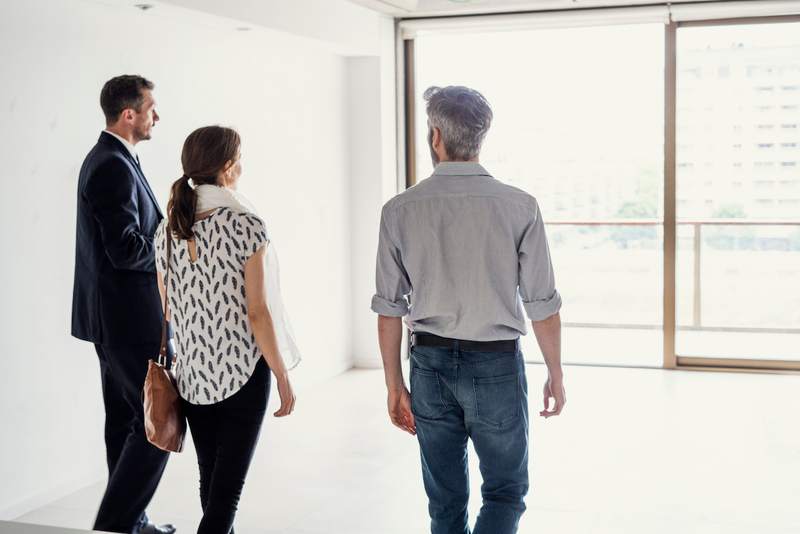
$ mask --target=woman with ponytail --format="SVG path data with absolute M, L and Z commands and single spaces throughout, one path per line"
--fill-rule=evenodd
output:
M 203 513 L 198 534 L 229 534 L 234 516 L 267 407 L 272 370 L 282 405 L 274 414 L 278 418 L 293 413 L 295 399 L 288 373 L 300 359 L 281 301 L 275 252 L 262 219 L 236 189 L 241 173 L 239 133 L 229 128 L 211 126 L 194 130 L 185 141 L 181 157 L 184 174 L 172 185 L 166 218 L 155 232 L 157 274 L 163 302 L 166 294 L 175 332 L 176 352 L 174 371 L 198 458 L 200 474 L 200 497 Z M 169 255 L 166 240 L 171 239 Z

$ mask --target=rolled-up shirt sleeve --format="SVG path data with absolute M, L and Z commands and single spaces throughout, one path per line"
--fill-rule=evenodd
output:
M 382 209 L 376 265 L 376 294 L 372 297 L 371 309 L 378 314 L 386 316 L 399 317 L 405 316 L 409 311 L 409 302 L 408 297 L 411 293 L 411 284 L 407 273 L 403 266 L 401 253 L 393 236 L 392 229 L 393 219 L 390 211 L 386 206 Z
M 560 295 L 556 289 L 554 273 L 543 220 L 537 203 L 534 203 L 533 217 L 523 233 L 519 249 L 519 290 L 525 310 L 530 320 L 535 321 L 543 320 L 559 312 L 562 303 Z

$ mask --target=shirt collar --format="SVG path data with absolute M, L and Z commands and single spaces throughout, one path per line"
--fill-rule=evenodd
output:
M 129 152 L 134 159 L 138 162 L 138 156 L 134 146 L 125 139 L 117 134 L 106 129 L 105 132 L 113 136 L 121 142 Z
M 487 176 L 491 176 L 485 168 L 478 163 L 474 162 L 454 161 L 447 161 L 441 162 L 435 167 L 433 174 L 435 175 L 458 176 L 475 176 L 480 175 Z

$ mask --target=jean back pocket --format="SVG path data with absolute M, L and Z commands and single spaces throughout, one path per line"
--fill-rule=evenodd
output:
M 411 403 L 412 413 L 417 417 L 428 419 L 437 419 L 441 418 L 447 408 L 444 402 L 439 374 L 434 371 L 412 366 L 410 378 L 411 392 Z
M 473 377 L 473 384 L 475 392 L 476 406 L 476 415 L 479 420 L 486 424 L 499 428 L 507 427 L 521 415 L 520 373 L 493 377 Z

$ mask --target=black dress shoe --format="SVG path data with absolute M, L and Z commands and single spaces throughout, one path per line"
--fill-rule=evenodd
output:
M 138 534 L 172 534 L 176 532 L 176 528 L 171 524 L 157 525 L 153 523 L 148 523 L 138 529 Z

